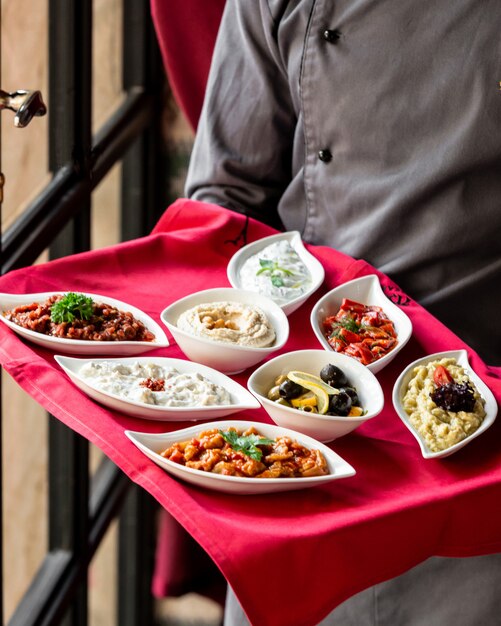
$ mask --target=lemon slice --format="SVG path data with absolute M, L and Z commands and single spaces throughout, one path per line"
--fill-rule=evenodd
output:
M 299 371 L 289 371 L 287 377 L 291 380 L 299 384 L 308 389 L 311 388 L 305 383 L 311 383 L 317 386 L 322 388 L 328 395 L 335 395 L 339 393 L 338 389 L 326 383 L 319 377 L 305 372 Z
M 292 371 L 287 374 L 289 379 L 307 389 L 315 395 L 318 413 L 324 414 L 328 411 L 329 405 L 329 394 L 327 391 L 327 386 L 331 390 L 331 394 L 338 391 L 326 384 L 319 378 L 318 379 L 321 384 L 316 383 L 316 377 L 302 372 Z

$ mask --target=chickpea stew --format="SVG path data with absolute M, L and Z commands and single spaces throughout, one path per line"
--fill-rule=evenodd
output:
M 189 468 L 222 475 L 255 478 L 296 478 L 320 476 L 330 474 L 324 455 L 318 450 L 309 449 L 287 436 L 279 436 L 273 439 L 263 437 L 254 426 L 243 430 L 231 427 L 224 430 L 214 428 L 202 431 L 196 436 L 188 440 L 174 443 L 160 453 L 164 458 Z

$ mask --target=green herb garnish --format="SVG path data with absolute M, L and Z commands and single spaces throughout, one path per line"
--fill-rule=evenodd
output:
M 340 326 L 352 332 L 358 333 L 360 330 L 360 326 L 356 321 L 355 319 L 349 316 L 345 316 L 340 320 L 336 323 Z
M 273 286 L 278 287 L 282 287 L 284 284 L 283 278 L 281 276 L 273 275 L 275 276 L 271 276 L 271 282 Z
M 349 343 L 342 333 L 343 330 L 347 330 L 357 334 L 361 331 L 361 326 L 357 323 L 355 319 L 347 315 L 339 320 L 332 322 L 331 328 L 331 332 L 328 338 L 331 339 L 336 339 L 345 343 Z
M 242 452 L 246 455 L 255 460 L 260 461 L 262 457 L 262 450 L 257 447 L 261 445 L 272 445 L 275 441 L 270 439 L 253 434 L 247 435 L 240 435 L 235 431 L 225 431 L 219 430 L 219 432 L 227 443 L 236 451 Z
M 275 287 L 279 287 L 284 286 L 283 276 L 294 276 L 293 272 L 287 269 L 280 266 L 278 261 L 274 260 L 264 259 L 259 259 L 260 269 L 256 272 L 256 276 L 257 276 L 266 272 L 269 272 L 271 282 Z
M 69 292 L 51 306 L 51 321 L 57 324 L 65 322 L 71 323 L 77 318 L 83 320 L 88 320 L 93 314 L 93 301 L 90 297 L 80 294 Z

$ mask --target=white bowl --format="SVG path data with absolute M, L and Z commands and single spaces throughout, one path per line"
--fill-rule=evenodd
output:
M 290 231 L 260 239 L 243 247 L 237 252 L 233 256 L 230 260 L 227 267 L 227 276 L 230 283 L 234 288 L 242 288 L 240 277 L 240 271 L 243 264 L 248 259 L 270 245 L 279 241 L 284 240 L 288 241 L 291 246 L 298 255 L 309 271 L 311 276 L 311 286 L 306 292 L 293 299 L 287 301 L 285 304 L 278 302 L 286 315 L 290 314 L 300 306 L 320 287 L 324 280 L 325 273 L 322 264 L 304 247 L 299 231 Z
M 195 426 L 165 434 L 153 434 L 129 431 L 125 431 L 125 435 L 147 456 L 159 466 L 176 477 L 194 485 L 223 492 L 242 495 L 251 494 L 260 494 L 309 488 L 354 475 L 355 469 L 328 447 L 300 433 L 268 424 L 243 421 L 222 421 Z M 254 425 L 261 435 L 271 438 L 284 435 L 290 437 L 306 448 L 320 450 L 326 459 L 330 474 L 320 476 L 297 478 L 252 478 L 221 475 L 189 468 L 164 458 L 159 453 L 174 443 L 190 439 L 205 430 L 216 428 L 224 430 L 230 427 L 245 430 Z
M 167 347 L 169 343 L 163 329 L 148 315 L 139 309 L 123 302 L 107 296 L 87 293 L 82 291 L 68 289 L 70 290 L 17 295 L 13 294 L 0 293 L 0 320 L 16 333 L 34 343 L 43 347 L 65 353 L 88 355 L 114 355 L 121 356 L 138 354 L 162 347 Z M 122 311 L 131 312 L 150 331 L 155 335 L 155 339 L 149 342 L 145 341 L 97 341 L 62 338 L 45 335 L 22 327 L 4 317 L 4 312 L 16 307 L 37 302 L 44 303 L 51 295 L 62 295 L 71 291 L 91 297 L 94 301 L 106 303 Z
M 367 275 L 342 284 L 330 291 L 321 298 L 312 309 L 310 319 L 313 330 L 320 344 L 328 351 L 334 352 L 324 335 L 322 322 L 325 318 L 336 314 L 344 298 L 350 299 L 366 305 L 373 305 L 380 306 L 394 324 L 398 343 L 389 353 L 365 367 L 374 373 L 378 372 L 392 361 L 409 340 L 412 334 L 412 324 L 408 316 L 384 294 L 377 275 Z
M 156 357 L 122 358 L 112 359 L 81 359 L 56 355 L 54 358 L 76 386 L 94 400 L 110 408 L 134 417 L 162 421 L 191 421 L 213 419 L 227 416 L 245 409 L 259 408 L 259 402 L 241 385 L 219 372 L 203 365 L 180 359 Z M 115 394 L 101 390 L 92 385 L 91 381 L 81 376 L 80 371 L 83 366 L 90 362 L 104 362 L 104 361 L 116 363 L 154 363 L 162 367 L 172 367 L 181 373 L 198 373 L 214 383 L 226 389 L 231 397 L 231 405 L 221 405 L 186 407 L 172 407 L 153 405 L 123 398 Z
M 489 428 L 495 421 L 498 409 L 496 399 L 488 387 L 473 370 L 469 364 L 467 350 L 453 350 L 428 355 L 413 362 L 406 367 L 395 382 L 392 397 L 394 407 L 399 417 L 418 442 L 422 455 L 426 459 L 444 458 L 458 451 Z M 478 429 L 466 438 L 445 450 L 433 452 L 429 449 L 425 441 L 410 422 L 409 417 L 403 406 L 402 401 L 412 377 L 414 368 L 442 358 L 454 358 L 465 371 L 485 401 L 486 416 Z
M 248 389 L 254 394 L 276 424 L 301 432 L 323 442 L 331 441 L 347 434 L 382 411 L 384 403 L 383 391 L 380 384 L 371 371 L 354 359 L 337 353 L 323 350 L 301 350 L 280 355 L 259 367 L 248 379 Z M 351 385 L 356 388 L 362 408 L 366 411 L 365 415 L 357 417 L 347 417 L 316 414 L 281 405 L 267 398 L 267 393 L 274 384 L 274 380 L 279 376 L 293 370 L 298 370 L 319 376 L 321 368 L 329 363 L 335 365 L 344 371 Z
M 166 308 L 161 314 L 161 320 L 166 325 L 181 349 L 188 358 L 228 374 L 234 374 L 242 371 L 256 364 L 284 346 L 288 338 L 289 332 L 289 326 L 287 318 L 281 308 L 268 298 L 256 293 L 230 288 L 215 288 L 195 293 L 178 300 Z M 226 301 L 258 306 L 264 312 L 275 331 L 276 337 L 272 345 L 265 347 L 251 347 L 216 341 L 193 335 L 178 328 L 177 323 L 179 317 L 184 311 L 201 304 Z

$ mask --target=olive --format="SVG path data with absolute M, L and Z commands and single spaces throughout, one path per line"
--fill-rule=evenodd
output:
M 281 397 L 275 401 L 278 404 L 284 406 L 291 407 L 291 405 L 288 401 Z
M 351 397 L 344 391 L 337 394 L 330 396 L 329 407 L 328 414 L 332 415 L 345 416 L 349 414 L 352 404 Z
M 279 392 L 281 397 L 287 400 L 298 397 L 300 395 L 304 392 L 304 388 L 300 385 L 296 383 L 289 379 L 287 379 L 279 385 Z
M 360 406 L 359 398 L 356 389 L 352 387 L 343 387 L 339 389 L 339 390 L 346 393 L 350 396 L 352 404 L 352 406 Z
M 275 384 L 269 391 L 267 395 L 268 399 L 275 401 L 279 399 L 280 397 L 279 386 Z
M 287 375 L 283 374 L 281 375 L 280 375 L 275 379 L 274 384 L 278 386 L 287 379 Z
M 343 371 L 339 367 L 329 364 L 324 366 L 320 372 L 320 378 L 325 382 L 330 385 L 334 387 L 339 387 L 348 386 L 349 384 L 348 380 Z

